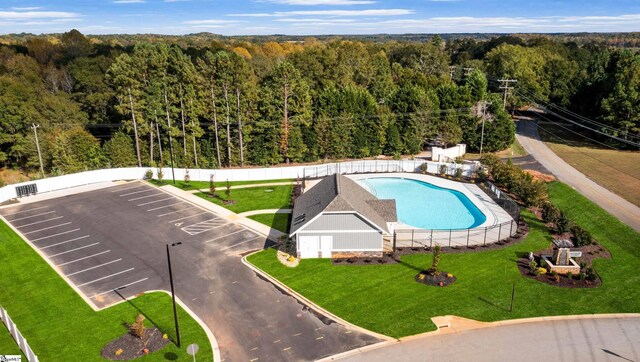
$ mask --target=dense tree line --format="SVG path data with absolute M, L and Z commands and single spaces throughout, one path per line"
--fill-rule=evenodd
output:
M 374 157 L 380 155 L 416 154 L 429 145 L 450 145 L 465 141 L 471 150 L 479 150 L 481 125 L 485 119 L 483 149 L 490 152 L 506 148 L 513 142 L 514 126 L 503 106 L 496 79 L 506 76 L 519 79 L 513 97 L 508 98 L 510 107 L 541 100 L 570 108 L 619 129 L 638 132 L 640 108 L 640 56 L 627 50 L 617 50 L 594 44 L 579 45 L 538 38 L 501 37 L 482 42 L 460 38 L 446 42 L 440 37 L 418 42 L 377 42 L 308 38 L 301 42 L 252 42 L 245 40 L 208 40 L 207 45 L 175 44 L 165 41 L 141 42 L 128 46 L 88 38 L 74 30 L 58 36 L 31 37 L 11 45 L 0 46 L 0 166 L 31 168 L 38 166 L 32 124 L 37 124 L 46 171 L 66 173 L 93 168 L 169 164 L 171 157 L 179 167 L 220 167 L 314 161 L 322 159 Z

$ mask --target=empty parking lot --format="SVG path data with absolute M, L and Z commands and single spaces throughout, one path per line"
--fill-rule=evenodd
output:
M 171 248 L 176 293 L 212 330 L 218 341 L 224 360 L 311 360 L 376 342 L 375 338 L 343 327 L 326 319 L 320 319 L 290 296 L 282 293 L 269 283 L 260 279 L 240 262 L 241 254 L 264 247 L 268 242 L 264 236 L 142 182 L 133 182 L 79 194 L 0 209 L 0 213 L 72 283 L 87 301 L 101 308 L 148 290 L 168 290 L 166 244 L 183 243 Z

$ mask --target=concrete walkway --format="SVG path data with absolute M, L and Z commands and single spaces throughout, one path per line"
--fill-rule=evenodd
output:
M 230 189 L 232 190 L 237 189 L 250 188 L 268 186 L 280 186 L 291 185 L 295 183 L 293 182 L 274 182 L 270 183 L 261 183 L 253 184 L 239 185 L 231 186 Z M 204 189 L 194 190 L 190 190 L 186 192 L 193 193 L 204 192 L 208 192 L 211 190 L 208 188 L 202 188 Z M 226 190 L 226 186 L 216 186 L 217 191 L 222 191 Z
M 241 217 L 245 217 L 254 215 L 263 214 L 287 214 L 292 213 L 292 209 L 284 208 L 280 209 L 272 209 L 254 210 L 241 213 L 238 213 L 237 216 Z
M 545 321 L 518 323 L 517 320 L 507 324 L 468 330 L 457 333 L 442 333 L 406 338 L 395 344 L 387 342 L 383 348 L 376 348 L 383 345 L 377 345 L 361 348 L 359 353 L 347 353 L 324 360 L 365 361 L 531 361 L 640 361 L 640 317 L 580 317 L 576 319 L 559 318 Z
M 561 181 L 569 185 L 624 223 L 637 231 L 640 231 L 640 208 L 594 182 L 564 161 L 550 149 L 540 140 L 537 129 L 537 125 L 531 118 L 523 117 L 519 117 L 517 124 L 517 133 L 516 137 L 518 141 L 525 149 L 529 153 L 535 157 L 538 162 L 551 172 Z

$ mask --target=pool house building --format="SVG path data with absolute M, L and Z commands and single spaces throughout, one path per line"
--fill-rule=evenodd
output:
M 290 232 L 290 236 L 296 247 L 298 258 L 338 258 L 342 257 L 381 256 L 384 248 L 383 237 L 390 237 L 393 232 L 393 228 L 397 220 L 395 200 L 382 200 L 378 199 L 354 181 L 340 174 L 336 174 L 325 177 L 297 198 L 294 203 Z

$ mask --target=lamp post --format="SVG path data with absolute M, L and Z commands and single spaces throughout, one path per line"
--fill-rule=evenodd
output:
M 180 338 L 179 325 L 178 320 L 176 303 L 172 272 L 172 268 L 170 254 L 170 247 L 177 246 L 182 244 L 182 242 L 177 242 L 170 244 L 166 244 L 166 248 L 168 265 L 171 292 L 172 296 L 173 311 L 176 335 L 176 344 L 179 348 L 181 344 Z

